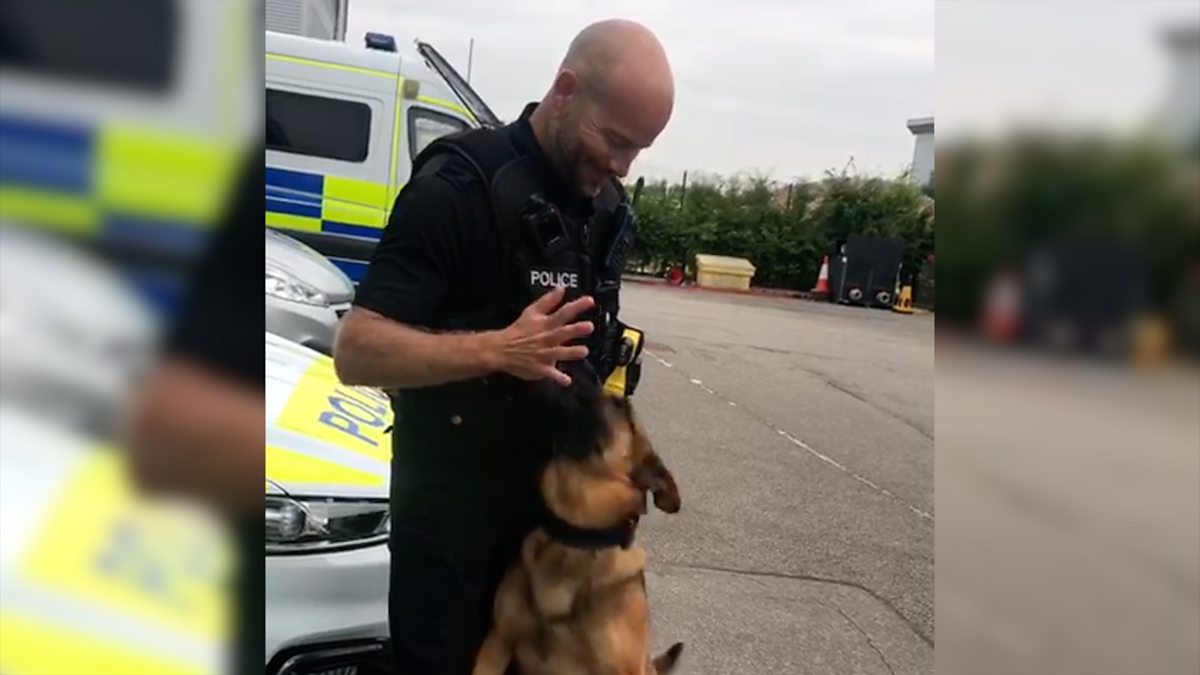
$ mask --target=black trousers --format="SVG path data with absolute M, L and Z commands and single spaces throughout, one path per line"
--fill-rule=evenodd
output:
M 402 506 L 390 538 L 391 558 L 389 598 L 389 623 L 395 672 L 399 675 L 471 675 L 478 649 L 490 628 L 494 593 L 509 566 L 516 560 L 525 537 L 534 525 L 535 507 L 529 503 L 529 493 L 475 500 L 455 489 L 458 504 L 448 505 L 444 519 L 435 513 L 407 523 Z

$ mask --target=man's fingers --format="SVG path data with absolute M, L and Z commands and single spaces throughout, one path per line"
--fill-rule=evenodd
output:
M 588 354 L 588 348 L 585 346 L 572 346 L 568 347 L 559 347 L 552 350 L 551 353 L 555 361 L 576 361 L 586 358 Z
M 542 314 L 549 314 L 561 303 L 565 293 L 565 287 L 561 286 L 555 286 L 555 287 L 535 300 L 529 307 L 532 308 Z
M 582 321 L 555 329 L 546 333 L 545 342 L 548 346 L 557 346 L 576 338 L 583 337 L 591 334 L 594 329 L 592 322 L 588 321 Z
M 546 377 L 558 384 L 565 387 L 570 385 L 572 381 L 569 375 L 550 365 L 546 370 Z
M 589 296 L 584 296 L 564 305 L 548 317 L 548 327 L 555 328 L 563 326 L 572 321 L 584 312 L 590 309 L 594 306 L 594 300 Z

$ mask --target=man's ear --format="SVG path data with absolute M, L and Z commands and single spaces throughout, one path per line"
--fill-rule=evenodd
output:
M 564 103 L 572 97 L 579 94 L 580 88 L 580 82 L 578 74 L 567 68 L 563 68 L 557 74 L 552 85 L 552 90 L 555 98 L 559 103 Z

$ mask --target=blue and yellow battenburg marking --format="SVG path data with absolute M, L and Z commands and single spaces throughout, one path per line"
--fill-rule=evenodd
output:
M 0 220 L 11 224 L 53 231 L 97 243 L 110 250 L 131 250 L 160 255 L 185 263 L 197 256 L 206 244 L 212 227 L 227 206 L 236 171 L 237 150 L 232 144 L 214 143 L 209 139 L 139 126 L 111 124 L 94 127 L 47 121 L 9 113 L 0 114 Z M 137 288 L 161 308 L 169 309 L 177 299 L 183 281 L 155 275 L 138 276 L 137 270 L 126 270 Z
M 265 208 L 267 225 L 277 229 L 355 237 L 373 242 L 380 238 L 392 205 L 403 184 L 373 182 L 333 175 L 267 166 Z M 397 94 L 392 122 L 388 180 L 394 181 L 401 156 L 400 142 L 403 128 L 404 108 L 400 99 L 406 80 L 392 72 L 272 53 L 266 53 L 266 59 L 313 67 L 334 72 L 379 77 L 395 81 Z M 421 103 L 457 113 L 478 123 L 477 118 L 466 108 L 456 102 L 419 94 L 416 98 Z M 331 260 L 357 284 L 366 274 L 366 261 L 330 256 Z
M 265 193 L 266 225 L 280 229 L 351 236 L 373 241 L 379 240 L 386 221 L 386 215 L 394 196 L 387 185 L 337 176 L 267 166 Z M 355 264 L 336 258 L 335 261 L 356 282 L 360 280 L 366 263 Z

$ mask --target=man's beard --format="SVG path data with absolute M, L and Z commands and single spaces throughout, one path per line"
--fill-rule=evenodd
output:
M 593 195 L 584 194 L 580 179 L 583 161 L 581 148 L 579 143 L 571 144 L 565 130 L 567 126 L 560 120 L 556 126 L 553 136 L 554 140 L 551 157 L 554 164 L 559 173 L 571 191 L 577 194 L 589 197 Z

